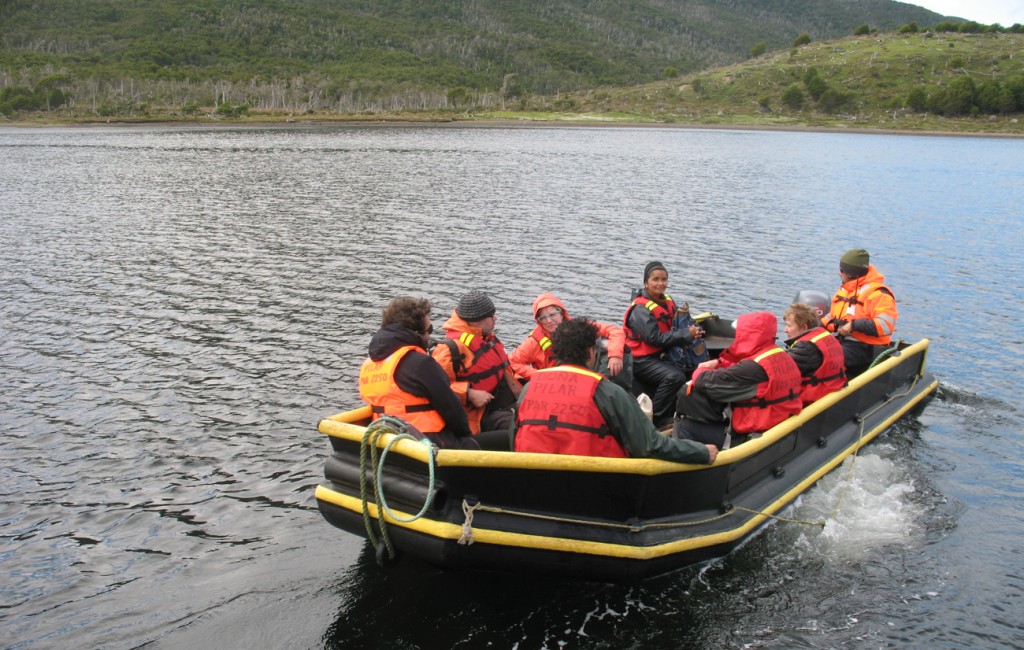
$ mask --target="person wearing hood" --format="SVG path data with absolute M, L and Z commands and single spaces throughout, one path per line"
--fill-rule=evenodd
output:
M 786 337 L 786 351 L 793 359 L 800 371 L 803 379 L 801 395 L 802 402 L 806 406 L 830 393 L 844 388 L 846 384 L 845 362 L 842 347 L 838 340 L 819 325 L 819 316 L 811 306 L 803 303 L 793 303 L 783 315 Z
M 680 438 L 695 440 L 725 448 L 728 433 L 742 438 L 766 430 L 801 411 L 801 373 L 795 362 L 775 341 L 778 325 L 776 316 L 767 311 L 740 315 L 736 322 L 736 335 L 733 343 L 720 356 L 699 365 L 686 389 L 681 392 L 677 401 L 673 435 Z
M 664 265 L 657 261 L 652 261 L 644 268 L 644 287 L 626 310 L 623 327 L 627 345 L 632 352 L 634 378 L 639 384 L 650 388 L 655 425 L 660 426 L 672 420 L 673 406 L 678 393 L 687 379 L 685 372 L 666 357 L 667 350 L 677 346 L 687 346 L 704 334 L 695 324 L 685 329 L 673 329 L 673 320 L 676 316 L 677 305 L 665 291 L 668 285 L 668 273 Z
M 594 364 L 599 330 L 596 324 L 584 318 L 564 322 L 552 335 L 552 348 L 559 365 L 536 371 L 533 378 L 523 389 L 516 412 L 515 426 L 510 430 L 515 451 L 617 458 L 655 458 L 685 463 L 712 464 L 719 450 L 713 445 L 663 436 L 654 427 L 633 397 L 621 387 L 590 369 Z
M 450 387 L 449 378 L 441 367 L 425 350 L 433 328 L 430 322 L 431 303 L 423 298 L 400 297 L 391 301 L 383 310 L 381 328 L 370 340 L 369 356 L 362 365 L 359 378 L 360 395 L 372 408 L 374 419 L 384 416 L 398 417 L 410 424 L 442 448 L 480 449 L 472 435 L 466 413 Z
M 513 407 L 522 387 L 514 378 L 504 346 L 494 332 L 496 323 L 495 306 L 487 295 L 479 291 L 470 291 L 461 297 L 456 307 L 444 325 L 446 336 L 432 351 L 433 356 L 450 378 L 452 390 L 467 413 L 470 428 L 485 449 L 508 449 L 507 431 L 514 418 Z
M 822 318 L 822 323 L 827 330 L 838 335 L 842 344 L 848 376 L 852 378 L 865 371 L 882 349 L 890 345 L 898 317 L 898 313 L 894 294 L 885 284 L 885 278 L 870 262 L 869 253 L 863 249 L 851 249 L 840 258 L 839 271 L 842 285 L 833 297 L 830 313 Z
M 554 367 L 556 363 L 551 349 L 553 332 L 564 322 L 571 320 L 570 314 L 562 301 L 551 293 L 542 293 L 533 301 L 532 312 L 537 325 L 520 345 L 510 354 L 510 364 L 517 378 L 524 382 L 528 382 L 537 370 Z M 607 372 L 602 374 L 622 385 L 621 381 L 616 379 L 623 375 L 624 359 L 626 354 L 625 335 L 621 327 L 592 321 L 597 328 L 599 337 L 606 340 Z M 624 385 L 627 390 L 631 388 L 631 380 L 628 386 Z

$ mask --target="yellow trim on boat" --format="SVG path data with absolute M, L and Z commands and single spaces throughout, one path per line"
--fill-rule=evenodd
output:
M 706 465 L 684 464 L 654 459 L 612 458 L 516 452 L 452 450 L 437 450 L 435 460 L 437 467 L 485 467 L 649 475 L 706 470 Z M 903 356 L 913 356 L 920 352 L 927 355 L 929 339 L 923 339 L 901 351 L 899 357 L 893 356 L 850 381 L 848 387 L 823 397 L 757 438 L 747 441 L 743 445 L 720 452 L 713 466 L 735 463 L 769 446 L 790 433 L 855 390 L 903 362 Z M 355 423 L 366 421 L 371 417 L 370 407 L 366 406 L 334 415 L 321 421 L 317 430 L 324 434 L 357 442 L 362 440 L 366 427 Z M 429 449 L 410 440 L 400 440 L 390 450 L 425 463 L 429 462 Z M 394 436 L 387 434 L 377 439 L 377 446 L 384 449 L 392 440 Z M 935 390 L 939 382 L 935 382 L 914 403 Z
M 620 544 L 512 533 L 473 527 L 473 539 L 478 543 L 605 556 L 641 560 L 645 560 L 734 541 L 743 537 L 758 527 L 768 518 L 788 505 L 798 496 L 891 425 L 938 387 L 938 381 L 934 381 L 919 395 L 905 404 L 903 408 L 863 435 L 853 444 L 737 528 L 713 534 L 672 541 L 664 544 L 642 547 Z M 410 523 L 402 522 L 386 516 L 388 524 L 402 527 L 440 539 L 458 539 L 464 534 L 460 525 L 422 518 Z M 315 494 L 316 498 L 356 513 L 362 513 L 361 499 L 336 492 L 319 484 Z M 376 519 L 380 516 L 376 504 L 367 503 L 369 514 Z M 410 518 L 410 513 L 394 511 L 399 517 Z

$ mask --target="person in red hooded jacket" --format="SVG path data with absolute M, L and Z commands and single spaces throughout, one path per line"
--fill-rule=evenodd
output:
M 778 327 L 777 317 L 767 311 L 740 315 L 736 323 L 736 334 L 733 344 L 717 358 L 700 364 L 677 400 L 673 436 L 695 440 L 725 448 L 731 436 L 739 443 L 752 433 L 762 432 L 801 411 L 801 373 L 795 362 L 775 341 Z
M 554 367 L 556 362 L 552 353 L 552 334 L 564 322 L 571 320 L 569 313 L 563 302 L 551 293 L 541 293 L 533 303 L 532 309 L 537 327 L 533 328 L 527 337 L 510 355 L 510 365 L 517 378 L 524 383 L 529 381 L 538 370 Z M 598 356 L 606 359 L 607 368 L 602 367 L 594 368 L 627 390 L 632 390 L 631 354 L 627 360 L 629 352 L 625 344 L 625 335 L 621 327 L 592 321 L 598 330 L 599 344 L 603 343 L 605 347 Z

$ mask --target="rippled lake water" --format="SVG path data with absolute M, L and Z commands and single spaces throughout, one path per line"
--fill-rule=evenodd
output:
M 586 648 L 775 647 L 1024 647 L 1024 536 L 1020 364 L 1024 354 L 1020 323 L 1024 140 L 647 128 L 366 127 L 304 128 L 126 128 L 0 129 L 0 637 L 7 647 Z M 555 291 L 575 314 L 618 322 L 647 260 L 660 259 L 669 267 L 673 296 L 721 313 L 783 309 L 799 289 L 835 290 L 839 254 L 852 246 L 868 248 L 900 300 L 899 335 L 932 340 L 929 364 L 943 388 L 920 417 L 902 420 L 853 463 L 827 477 L 789 512 L 796 518 L 830 517 L 824 530 L 779 522 L 727 558 L 631 586 L 592 585 L 522 577 L 451 574 L 409 561 L 383 572 L 361 540 L 324 523 L 312 497 L 329 444 L 314 428 L 319 418 L 356 405 L 355 377 L 383 303 L 400 293 L 431 297 L 438 327 L 464 290 L 483 289 L 498 303 L 498 332 L 511 348 L 530 331 L 529 305 L 540 291 Z

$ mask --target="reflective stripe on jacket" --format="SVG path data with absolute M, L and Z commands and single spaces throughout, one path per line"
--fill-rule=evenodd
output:
M 504 370 L 509 367 L 509 360 L 501 341 L 492 335 L 486 342 L 483 337 L 469 332 L 449 331 L 446 337 L 457 341 L 464 357 L 458 368 L 454 368 L 457 380 L 468 382 L 471 388 L 495 394 L 500 382 L 504 381 Z
M 835 320 L 848 322 L 860 319 L 867 319 L 873 321 L 877 336 L 853 330 L 852 338 L 869 345 L 889 345 L 895 329 L 898 314 L 893 293 L 884 283 L 884 277 L 870 264 L 866 276 L 853 279 L 843 284 L 833 297 L 830 314 L 822 321 L 829 331 L 836 331 Z
M 362 365 L 359 378 L 360 397 L 372 407 L 373 419 L 386 415 L 400 418 L 424 433 L 436 433 L 444 430 L 445 422 L 441 415 L 433 408 L 427 398 L 413 395 L 402 390 L 395 381 L 395 374 L 398 364 L 405 355 L 413 351 L 426 354 L 421 347 L 410 345 L 401 347 L 383 360 L 377 361 L 367 358 Z
M 564 365 L 536 371 L 517 410 L 516 421 L 515 451 L 607 457 L 628 457 L 626 450 L 612 433 L 594 401 L 594 395 L 600 382 L 604 379 L 602 375 L 580 367 Z
M 634 358 L 663 353 L 664 349 L 639 339 L 629 327 L 628 321 L 633 308 L 641 307 L 646 308 L 655 319 L 660 332 L 669 332 L 672 328 L 672 323 L 676 310 L 676 305 L 668 294 L 663 294 L 665 306 L 642 295 L 635 298 L 628 308 L 624 317 L 623 327 L 626 337 L 626 344 L 632 351 Z
M 801 398 L 804 405 L 809 404 L 832 392 L 839 390 L 846 386 L 846 377 L 844 355 L 842 346 L 834 336 L 822 328 L 815 328 L 801 335 L 796 341 L 806 341 L 812 343 L 819 350 L 823 357 L 823 362 L 811 377 L 803 377 Z
M 775 346 L 760 353 L 752 359 L 764 369 L 768 376 L 768 380 L 758 385 L 756 396 L 752 399 L 732 403 L 732 430 L 740 434 L 766 431 L 790 416 L 799 413 L 802 407 L 800 395 L 802 379 L 799 369 L 791 357 L 781 347 Z

